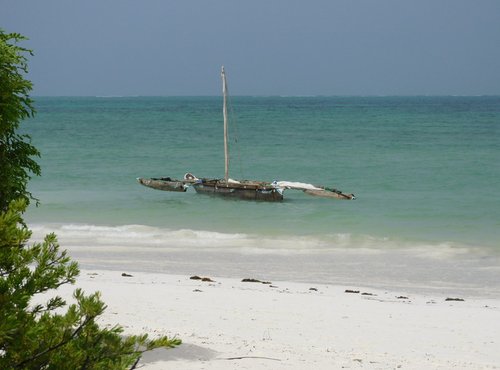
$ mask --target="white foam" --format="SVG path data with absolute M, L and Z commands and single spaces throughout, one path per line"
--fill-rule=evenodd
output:
M 32 241 L 41 241 L 46 234 L 53 232 L 57 235 L 62 248 L 67 249 L 70 255 L 85 268 L 167 272 L 178 274 L 201 274 L 238 277 L 242 275 L 259 276 L 269 280 L 282 280 L 337 283 L 360 282 L 381 286 L 422 287 L 441 289 L 451 286 L 482 294 L 499 294 L 498 281 L 500 258 L 499 254 L 479 252 L 481 248 L 461 246 L 449 242 L 437 243 L 420 243 L 396 240 L 386 237 L 381 238 L 370 235 L 355 235 L 344 233 L 317 236 L 277 235 L 255 235 L 240 233 L 223 233 L 214 231 L 183 229 L 175 230 L 139 225 L 105 226 L 77 224 L 31 224 Z
M 214 251 L 236 252 L 253 254 L 322 253 L 326 252 L 333 253 L 368 254 L 391 253 L 402 250 L 410 251 L 414 254 L 434 258 L 446 258 L 452 255 L 468 254 L 469 248 L 451 243 L 428 244 L 422 243 L 411 243 L 386 237 L 377 237 L 369 235 L 354 235 L 347 233 L 341 233 L 317 236 L 280 235 L 276 236 L 239 233 L 224 233 L 215 231 L 184 229 L 174 230 L 163 228 L 141 225 L 106 226 L 82 224 L 35 224 L 30 226 L 33 232 L 32 241 L 41 241 L 46 234 L 54 232 L 63 246 L 68 248 L 72 247 L 128 250 L 132 252 L 152 248 L 171 250 Z

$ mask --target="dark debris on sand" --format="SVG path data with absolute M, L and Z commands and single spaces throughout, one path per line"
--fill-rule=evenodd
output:
M 257 279 L 249 278 L 246 278 L 242 279 L 242 282 L 246 282 L 259 283 L 268 285 L 272 284 L 272 282 L 266 281 L 261 281 Z
M 191 280 L 199 280 L 205 282 L 215 282 L 215 281 L 208 277 L 202 277 L 195 275 L 190 277 Z

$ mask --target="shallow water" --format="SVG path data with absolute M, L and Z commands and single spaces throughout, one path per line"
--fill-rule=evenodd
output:
M 38 116 L 23 125 L 41 152 L 42 177 L 31 180 L 30 189 L 42 201 L 39 208 L 31 207 L 26 216 L 29 223 L 41 233 L 55 229 L 66 245 L 104 251 L 110 242 L 135 255 L 146 250 L 143 269 L 165 250 L 186 255 L 158 269 L 180 269 L 184 258 L 196 259 L 198 253 L 204 256 L 233 256 L 242 268 L 251 268 L 248 255 L 261 257 L 262 272 L 290 278 L 300 266 L 302 278 L 334 280 L 347 274 L 338 252 L 361 254 L 363 263 L 354 270 L 361 279 L 363 270 L 374 270 L 366 278 L 374 279 L 377 271 L 384 272 L 384 279 L 395 281 L 390 271 L 423 270 L 418 274 L 405 273 L 410 281 L 418 285 L 432 270 L 449 269 L 439 284 L 465 284 L 463 276 L 473 275 L 476 286 L 496 286 L 500 248 L 500 97 L 236 97 L 232 99 L 231 124 L 231 178 L 301 181 L 334 187 L 357 196 L 356 201 L 339 201 L 312 197 L 289 189 L 282 203 L 241 202 L 208 197 L 193 192 L 173 193 L 156 191 L 140 186 L 134 178 L 165 176 L 181 178 L 186 171 L 201 177 L 221 177 L 224 170 L 221 107 L 221 99 L 216 97 L 127 97 L 121 98 L 36 98 Z M 218 263 L 224 266 L 220 274 L 237 272 L 224 257 Z M 270 256 L 281 256 L 281 262 L 267 267 Z M 408 263 L 390 263 L 390 257 L 399 255 Z M 377 252 L 379 263 L 365 256 Z

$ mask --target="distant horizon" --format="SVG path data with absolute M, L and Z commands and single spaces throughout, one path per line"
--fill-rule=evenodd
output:
M 441 95 L 437 94 L 433 95 L 420 95 L 415 95 L 231 95 L 232 98 L 238 98 L 242 97 L 253 98 L 264 98 L 268 97 L 273 98 L 315 98 L 319 97 L 332 98 L 354 98 L 358 97 L 362 98 L 395 97 L 407 98 L 416 97 L 470 97 L 468 98 L 477 97 L 500 97 L 500 94 L 465 95 L 447 95 L 445 94 Z M 197 98 L 195 97 L 212 98 L 222 98 L 222 95 L 30 95 L 31 98 L 101 98 L 105 99 L 122 98 L 163 98 L 190 97 Z

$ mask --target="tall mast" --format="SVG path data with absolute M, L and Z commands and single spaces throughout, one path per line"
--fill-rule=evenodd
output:
M 223 95 L 223 107 L 224 129 L 224 144 L 225 166 L 225 180 L 227 184 L 229 175 L 229 162 L 228 139 L 228 129 L 227 106 L 227 87 L 225 73 L 224 68 L 222 65 L 221 75 L 222 79 Z

